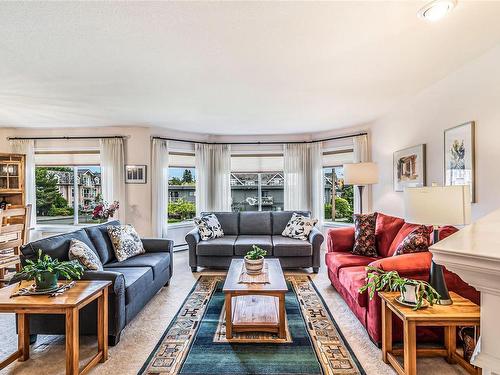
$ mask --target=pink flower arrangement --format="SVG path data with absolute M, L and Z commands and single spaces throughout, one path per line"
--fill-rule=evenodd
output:
M 119 209 L 119 202 L 115 200 L 112 204 L 108 205 L 104 202 L 99 203 L 94 209 L 92 213 L 92 219 L 94 220 L 98 220 L 107 219 L 114 216 L 115 212 Z

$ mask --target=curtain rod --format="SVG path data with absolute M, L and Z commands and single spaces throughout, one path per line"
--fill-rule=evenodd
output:
M 50 136 L 46 137 L 7 137 L 8 140 L 63 140 L 84 139 L 100 139 L 127 138 L 124 136 L 55 136 L 51 137 Z
M 183 142 L 187 143 L 210 144 L 233 145 L 268 145 L 291 144 L 304 144 L 322 142 L 333 140 L 337 140 L 350 138 L 358 136 L 368 135 L 367 131 L 354 134 L 331 137 L 322 139 L 306 141 L 264 141 L 242 142 L 215 142 L 199 141 L 180 139 L 163 137 L 157 136 L 153 136 L 152 139 L 158 139 L 170 141 Z

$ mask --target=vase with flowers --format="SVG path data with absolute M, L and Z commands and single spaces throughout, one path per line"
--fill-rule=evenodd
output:
M 111 204 L 107 204 L 106 202 L 102 202 L 96 205 L 92 213 L 92 219 L 98 221 L 104 221 L 110 219 L 108 218 L 113 218 L 116 212 L 119 208 L 119 201 L 115 201 Z

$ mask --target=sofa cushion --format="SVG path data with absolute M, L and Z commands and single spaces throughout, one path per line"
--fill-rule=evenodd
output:
M 413 230 L 417 229 L 420 225 L 417 224 L 405 223 L 401 228 L 394 239 L 389 249 L 387 256 L 389 257 L 393 256 L 396 251 L 396 250 L 401 243 Z
M 272 233 L 271 220 L 271 216 L 270 212 L 240 212 L 239 233 L 241 235 L 250 235 L 254 234 L 259 235 L 269 235 Z
M 225 237 L 213 239 L 205 241 L 200 241 L 197 245 L 196 251 L 197 255 L 202 256 L 234 256 L 234 246 L 237 236 L 223 236 Z
M 314 219 L 307 217 L 294 213 L 282 233 L 282 235 L 288 237 L 298 239 L 305 241 L 308 240 L 309 234 L 313 229 L 316 223 L 317 223 L 317 219 Z
M 272 219 L 272 234 L 277 235 L 281 234 L 290 220 L 294 212 L 305 217 L 310 217 L 310 211 L 274 211 L 271 213 Z
M 112 270 L 116 268 L 133 267 L 151 267 L 153 270 L 153 274 L 154 280 L 163 273 L 169 268 L 170 264 L 170 254 L 166 252 L 156 252 L 154 253 L 148 253 L 126 259 L 126 260 L 121 262 L 115 261 L 106 264 L 106 268 Z
M 112 225 L 120 225 L 119 221 L 115 220 L 115 221 L 108 222 L 103 224 L 92 226 L 87 227 L 84 229 L 88 236 L 91 240 L 100 257 L 101 261 L 104 265 L 109 262 L 115 259 L 114 251 L 112 243 L 107 231 L 107 226 Z
M 398 246 L 393 256 L 428 251 L 429 246 L 430 242 L 429 236 L 429 232 L 427 226 L 421 225 L 408 234 Z
M 273 247 L 272 240 L 270 235 L 240 235 L 236 240 L 234 250 L 234 254 L 238 256 L 244 256 L 248 251 L 252 249 L 252 245 L 256 245 L 266 251 L 268 256 L 273 255 Z
M 308 256 L 312 256 L 312 245 L 310 242 L 292 238 L 286 237 L 279 235 L 272 235 L 273 247 L 273 255 L 276 257 L 293 257 Z
M 357 266 L 355 267 L 349 267 L 340 269 L 339 274 L 339 281 L 347 291 L 352 298 L 362 307 L 366 307 L 368 304 L 368 296 L 367 292 L 363 293 L 359 293 L 359 289 L 364 285 L 365 285 L 366 271 L 364 266 Z
M 375 232 L 377 252 L 379 256 L 383 257 L 387 257 L 389 252 L 390 247 L 394 239 L 405 222 L 402 218 L 395 217 L 379 213 L 378 212 L 376 222 L 376 228 Z
M 220 224 L 225 235 L 238 235 L 239 213 L 235 212 L 214 212 L 214 213 L 218 220 Z M 202 212 L 201 215 L 204 216 L 210 214 L 207 212 Z
M 129 258 L 145 253 L 145 250 L 138 234 L 133 226 L 129 224 L 126 225 L 112 226 L 111 225 L 107 227 L 108 234 L 111 240 L 114 250 L 116 258 L 119 262 L 121 262 Z
M 354 214 L 355 238 L 354 245 L 352 253 L 358 255 L 377 257 L 376 240 L 375 234 L 376 224 L 376 212 L 371 214 Z
M 127 305 L 135 300 L 139 301 L 141 300 L 140 296 L 150 289 L 154 279 L 153 275 L 153 271 L 151 267 L 125 267 L 107 268 L 107 266 L 103 269 L 111 271 L 118 272 L 124 275 L 125 283 L 125 304 Z
M 103 271 L 103 266 L 96 252 L 87 245 L 80 240 L 72 239 L 70 243 L 69 253 L 68 256 L 70 260 L 75 260 L 83 266 L 86 270 Z
M 341 252 L 331 252 L 327 253 L 325 258 L 328 269 L 333 272 L 338 276 L 339 270 L 346 267 L 361 266 L 366 266 L 379 258 L 371 257 L 361 256 L 349 253 Z
M 216 215 L 212 213 L 204 215 L 200 217 L 195 217 L 193 220 L 198 229 L 200 236 L 201 240 L 204 241 L 212 239 L 224 237 L 224 233 L 221 225 Z

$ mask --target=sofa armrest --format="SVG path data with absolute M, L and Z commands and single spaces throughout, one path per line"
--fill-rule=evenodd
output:
M 107 271 L 85 271 L 80 280 L 103 280 L 112 282 L 111 288 L 114 294 L 118 296 L 125 294 L 125 280 L 123 274 L 113 271 L 105 270 Z
M 142 243 L 146 252 L 150 253 L 157 252 L 170 252 L 170 254 L 173 250 L 173 241 L 171 240 L 160 238 L 141 238 Z
M 313 268 L 319 268 L 320 266 L 320 256 L 321 246 L 324 240 L 324 236 L 318 228 L 314 227 L 310 233 L 308 239 L 308 241 L 312 244 L 313 256 L 312 260 Z
M 188 244 L 189 250 L 189 266 L 193 268 L 197 267 L 196 248 L 201 239 L 200 234 L 198 228 L 194 228 L 194 229 L 187 233 L 185 237 L 186 243 Z
M 348 252 L 352 250 L 354 246 L 354 227 L 341 227 L 337 228 L 333 228 L 328 230 L 327 235 L 327 252 Z
M 397 271 L 402 277 L 421 276 L 429 276 L 432 257 L 432 253 L 428 251 L 424 252 L 414 253 L 388 257 L 371 262 L 369 266 L 378 268 L 387 271 Z

